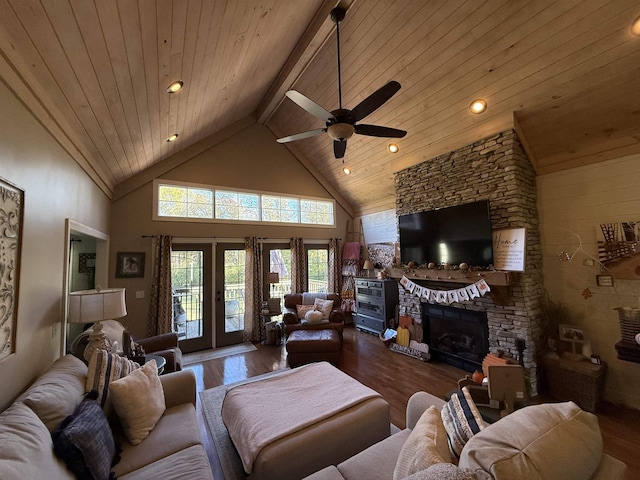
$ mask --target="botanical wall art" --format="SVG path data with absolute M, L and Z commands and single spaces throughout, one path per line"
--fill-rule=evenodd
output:
M 605 266 L 610 274 L 619 279 L 640 279 L 640 221 L 628 221 L 624 222 L 600 224 L 598 235 L 598 260 Z
M 14 185 L 5 180 L 0 178 L 0 361 L 15 352 L 15 338 L 16 332 L 20 258 L 24 201 L 24 192 Z

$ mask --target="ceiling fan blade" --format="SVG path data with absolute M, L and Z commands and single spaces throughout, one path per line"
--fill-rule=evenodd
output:
M 389 127 L 373 125 L 364 124 L 355 125 L 355 133 L 363 135 L 378 137 L 395 138 L 401 138 L 405 136 L 407 132 L 406 131 L 393 128 Z
M 326 132 L 327 130 L 326 128 L 318 129 L 297 134 L 277 139 L 277 143 L 285 143 L 302 139 L 316 136 Z
M 326 122 L 330 120 L 334 119 L 333 114 L 322 107 L 310 99 L 298 92 L 294 90 L 286 91 L 286 96 L 288 97 L 302 108 L 316 117 Z
M 347 143 L 346 140 L 341 141 L 339 140 L 334 140 L 334 154 L 336 159 L 339 159 L 344 157 L 346 150 Z
M 357 105 L 351 112 L 355 118 L 356 122 L 366 117 L 382 105 L 393 96 L 396 92 L 400 90 L 401 86 L 397 81 L 391 81 L 370 95 Z

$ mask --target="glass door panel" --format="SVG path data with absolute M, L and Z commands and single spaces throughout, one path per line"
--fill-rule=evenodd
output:
M 172 259 L 171 268 L 173 299 L 173 315 L 174 329 L 178 334 L 181 349 L 186 352 L 212 348 L 211 288 L 211 263 L 210 259 L 211 249 L 210 245 L 201 245 L 173 244 L 172 249 Z
M 284 309 L 284 295 L 291 292 L 291 251 L 288 244 L 264 244 L 263 249 L 263 257 L 264 261 L 263 266 L 267 275 L 265 275 L 267 282 L 263 287 L 265 292 L 264 298 L 280 299 L 280 307 Z M 277 282 L 271 283 L 276 278 L 268 273 L 278 273 Z M 282 316 L 273 316 L 270 320 L 280 320 Z
M 217 244 L 216 249 L 217 260 L 216 265 L 216 346 L 218 347 L 242 342 L 244 327 L 245 299 L 245 266 L 246 252 L 243 244 Z

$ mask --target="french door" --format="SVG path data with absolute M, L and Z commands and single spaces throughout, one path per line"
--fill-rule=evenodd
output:
M 245 295 L 245 264 L 246 256 L 244 244 L 234 243 L 217 243 L 216 248 L 215 302 L 216 314 L 216 347 L 241 343 L 244 329 Z
M 178 333 L 180 348 L 185 353 L 212 348 L 212 326 L 213 322 L 212 313 L 212 276 L 211 245 L 205 244 L 184 244 L 178 243 L 172 245 L 172 256 L 171 267 L 173 302 L 173 314 L 174 330 Z

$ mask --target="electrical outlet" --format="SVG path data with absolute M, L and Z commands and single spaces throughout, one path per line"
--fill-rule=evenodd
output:
M 144 297 L 144 291 L 136 291 L 136 299 L 143 299 Z

